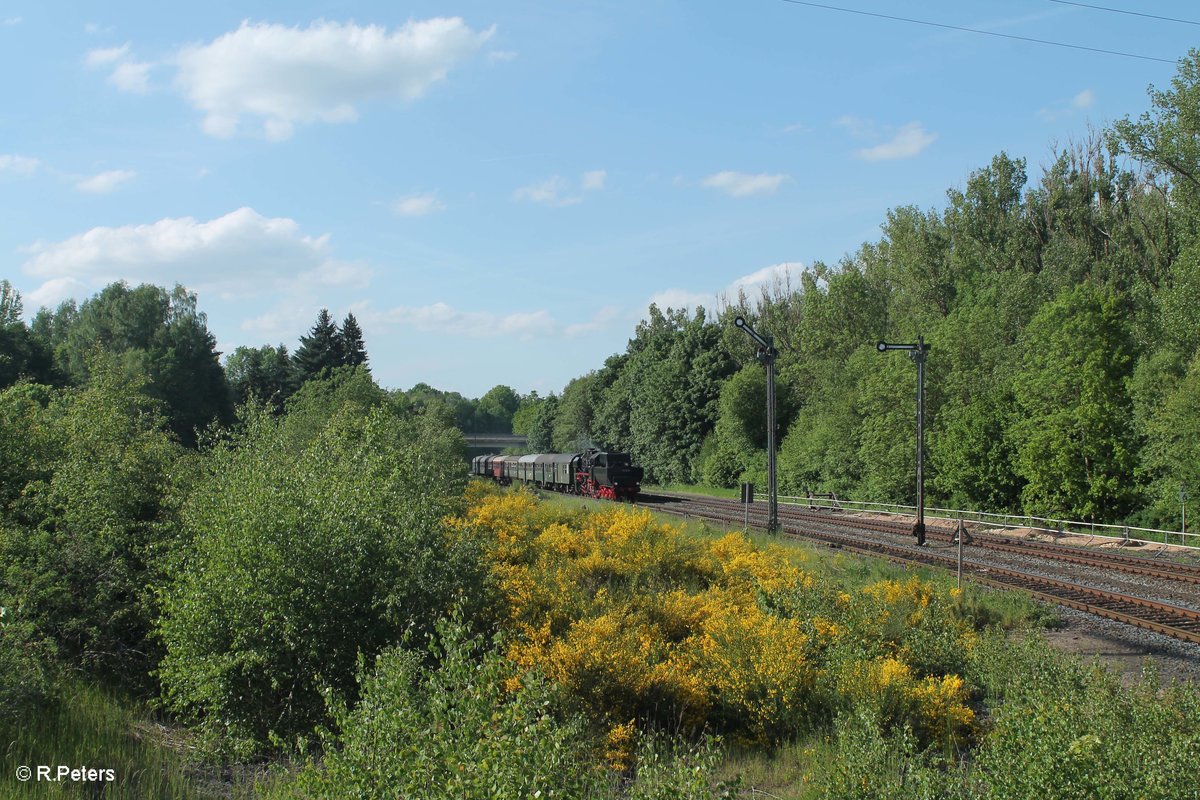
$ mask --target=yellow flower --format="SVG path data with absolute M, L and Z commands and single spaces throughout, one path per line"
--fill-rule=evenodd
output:
M 606 736 L 604 757 L 610 767 L 615 770 L 623 771 L 629 768 L 632 763 L 636 741 L 636 729 L 635 720 L 631 719 L 628 722 L 612 726 Z

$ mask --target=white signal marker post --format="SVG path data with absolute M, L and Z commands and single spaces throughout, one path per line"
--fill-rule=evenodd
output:
M 877 349 L 881 352 L 896 350 L 906 351 L 917 364 L 918 374 L 917 399 L 917 467 L 917 520 L 913 529 L 913 534 L 917 539 L 918 545 L 925 545 L 923 461 L 924 463 L 924 433 L 925 411 L 924 370 L 929 345 L 925 344 L 922 335 L 916 344 L 894 344 L 881 341 L 877 343 Z
M 778 353 L 773 346 L 773 337 L 759 335 L 746 321 L 743 317 L 739 316 L 735 318 L 734 324 L 753 339 L 760 346 L 756 357 L 765 365 L 767 380 L 767 443 L 768 465 L 768 520 L 767 527 L 768 533 L 777 533 L 779 529 L 776 465 L 776 441 L 775 360 Z
M 1181 545 L 1186 545 L 1187 521 L 1186 512 L 1188 496 L 1186 484 L 1181 483 L 1179 493 L 1179 498 L 1181 505 L 1181 532 L 1180 541 Z

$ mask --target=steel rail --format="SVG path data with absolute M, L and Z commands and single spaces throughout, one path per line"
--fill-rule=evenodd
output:
M 1099 552 L 1082 547 L 1046 542 L 1036 542 L 984 532 L 969 534 L 973 544 L 998 551 L 1040 556 L 1078 565 L 1200 585 L 1200 566 L 1166 561 L 1155 561 L 1150 558 L 1123 553 Z M 813 521 L 908 536 L 911 526 L 887 520 L 875 520 L 842 516 L 835 512 L 821 512 L 782 506 L 780 517 L 805 522 Z M 927 537 L 935 541 L 953 542 L 954 531 L 944 526 L 928 526 Z M 698 502 L 735 506 L 740 509 L 742 505 L 716 498 L 704 498 L 698 501 L 681 495 L 658 495 L 664 498 L 674 498 L 694 504 Z

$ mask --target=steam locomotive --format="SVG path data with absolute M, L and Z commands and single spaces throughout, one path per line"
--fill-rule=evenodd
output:
M 634 501 L 637 497 L 644 472 L 642 467 L 633 465 L 629 454 L 603 451 L 592 447 L 582 453 L 564 454 L 533 454 L 521 456 L 483 455 L 472 458 L 471 475 L 492 479 L 504 485 L 517 481 L 533 484 L 540 488 L 602 499 Z

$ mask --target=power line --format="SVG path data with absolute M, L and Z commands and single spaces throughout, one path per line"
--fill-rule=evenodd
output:
M 1071 0 L 1049 0 L 1052 2 L 1097 10 L 1130 15 L 1172 22 L 1194 25 L 1200 25 L 1200 22 L 1125 10 L 1093 5 L 1077 2 L 1071 2 Z
M 846 8 L 799 0 L 782 0 L 782 2 L 840 12 L 928 26 L 956 31 L 973 33 L 1007 39 L 1086 51 L 1171 64 L 1176 64 L 1174 60 L 1124 52 L 1007 34 L 940 23 Z

